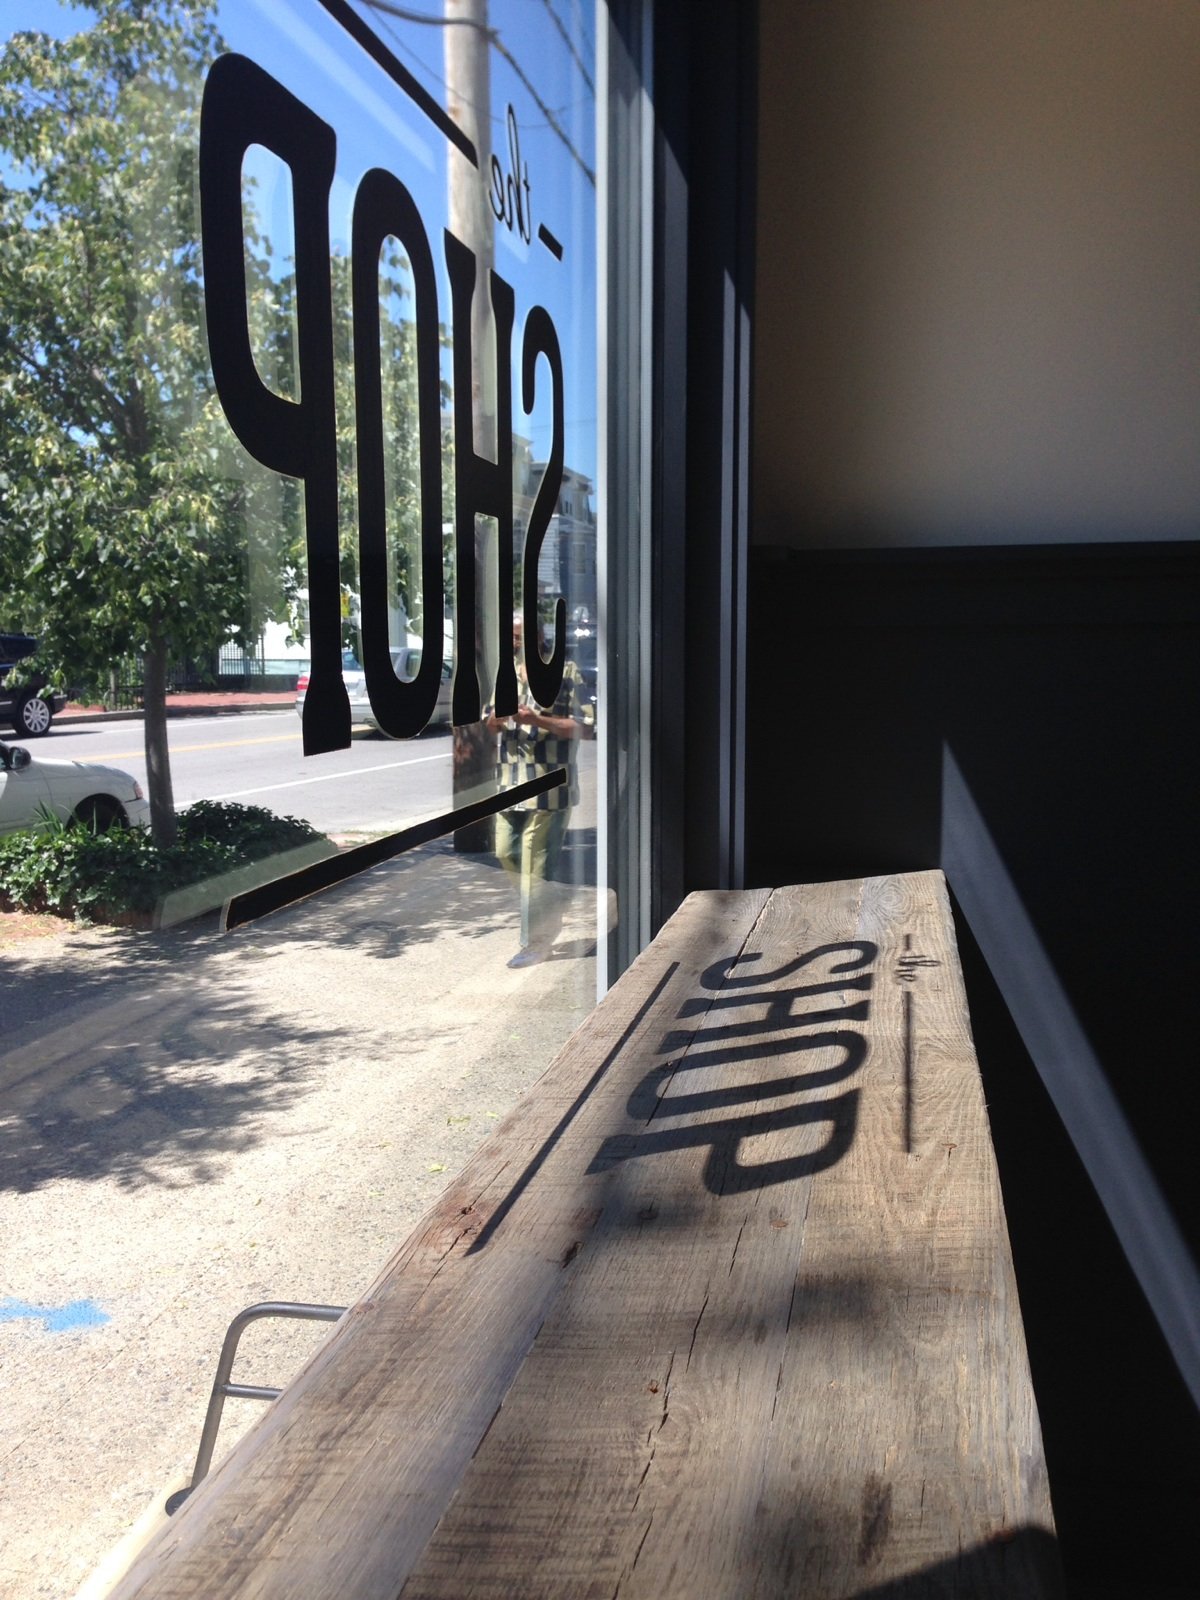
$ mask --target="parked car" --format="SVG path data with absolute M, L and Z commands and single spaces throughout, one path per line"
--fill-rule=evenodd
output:
M 0 835 L 39 825 L 48 813 L 63 821 L 76 820 L 99 830 L 113 826 L 148 827 L 150 819 L 149 806 L 138 781 L 126 771 L 94 763 L 35 758 L 25 748 L 0 741 Z
M 38 642 L 34 636 L 17 633 L 0 633 L 0 724 L 7 722 L 23 737 L 40 737 L 48 732 L 54 715 L 61 711 L 67 703 L 67 696 L 60 691 L 47 689 L 43 680 L 35 680 L 18 688 L 4 688 L 4 681 L 13 666 L 35 653 Z
M 568 632 L 567 658 L 574 663 L 582 680 L 580 695 L 585 726 L 594 730 L 597 718 L 598 684 L 598 643 L 595 631 L 588 626 L 578 626 Z
M 378 728 L 378 724 L 372 712 L 367 692 L 365 673 L 352 651 L 344 650 L 343 655 L 343 676 L 349 698 L 352 723 Z M 443 664 L 438 696 L 430 724 L 448 724 L 451 718 L 452 696 L 452 664 L 447 659 Z M 422 655 L 421 647 L 411 645 L 391 647 L 392 665 L 398 677 L 409 680 L 415 677 L 420 667 Z M 309 675 L 305 673 L 298 678 L 296 706 L 297 713 L 302 715 Z

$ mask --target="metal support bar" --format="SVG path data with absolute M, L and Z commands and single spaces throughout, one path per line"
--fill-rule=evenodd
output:
M 167 1514 L 172 1514 L 209 1472 L 226 1397 L 256 1399 L 268 1401 L 276 1399 L 282 1392 L 280 1388 L 240 1384 L 231 1381 L 232 1369 L 242 1334 L 251 1322 L 267 1317 L 332 1322 L 338 1321 L 348 1308 L 340 1306 L 285 1302 L 261 1302 L 244 1309 L 231 1321 L 224 1339 L 202 1430 L 200 1443 L 189 1487 L 171 1496 L 166 1503 Z

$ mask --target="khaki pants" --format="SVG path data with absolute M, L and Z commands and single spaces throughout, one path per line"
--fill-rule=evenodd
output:
M 521 903 L 520 947 L 544 951 L 549 949 L 561 928 L 565 887 L 552 881 L 562 850 L 570 809 L 565 807 L 557 810 L 514 810 L 497 814 L 495 840 L 497 856 L 508 873 L 519 882 Z

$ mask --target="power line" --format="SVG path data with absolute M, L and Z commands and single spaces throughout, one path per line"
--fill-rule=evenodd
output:
M 543 0 L 543 4 L 554 24 L 568 51 L 574 60 L 591 94 L 595 96 L 595 86 L 590 74 L 566 28 L 554 8 L 551 0 Z
M 509 65 L 532 98 L 551 129 L 564 145 L 591 185 L 596 186 L 595 174 L 560 123 L 554 110 L 546 103 L 525 71 L 511 51 L 504 43 L 496 30 L 466 18 L 448 18 L 417 13 L 395 4 L 390 0 L 361 0 L 365 6 L 382 14 L 418 24 L 437 26 L 461 26 L 476 29 Z
M 443 76 L 407 42 L 399 30 L 390 23 L 387 18 L 381 16 L 380 24 L 395 47 L 412 61 L 426 77 L 448 93 L 451 89 L 448 80 Z M 543 125 L 541 121 L 525 121 L 518 118 L 517 126 L 521 133 L 537 129 Z M 506 119 L 502 114 L 492 112 L 489 119 L 494 128 L 499 129 L 505 127 Z M 572 100 L 559 109 L 560 113 L 587 103 L 582 100 Z M 472 109 L 478 110 L 471 101 Z
M 570 0 L 570 6 L 575 25 L 580 38 L 588 43 L 594 56 L 594 43 L 589 36 L 582 12 L 580 0 Z

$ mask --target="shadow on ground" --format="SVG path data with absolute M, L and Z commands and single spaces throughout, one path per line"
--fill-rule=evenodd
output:
M 57 1181 L 111 1178 L 124 1188 L 149 1183 L 172 1185 L 211 1181 L 227 1159 L 267 1138 L 270 1118 L 293 1102 L 338 1036 L 337 1030 L 313 1028 L 264 1013 L 252 997 L 217 975 L 192 972 L 163 999 L 152 990 L 126 994 L 86 1013 L 78 1030 L 59 1024 L 45 1038 L 11 1054 L 0 1068 L 0 1189 L 26 1193 Z
M 476 940 L 517 926 L 517 892 L 493 855 L 458 855 L 446 839 L 376 868 L 325 893 L 222 937 L 214 915 L 166 932 L 107 929 L 0 950 L 0 1188 L 25 1193 L 59 1180 L 111 1178 L 123 1185 L 209 1182 L 228 1158 L 268 1137 L 271 1119 L 304 1092 L 307 1081 L 359 1026 L 377 1026 L 356 1009 L 330 1025 L 316 1025 L 285 1008 L 275 958 L 317 956 L 316 981 L 337 982 L 321 968 L 320 951 L 339 950 L 387 961 L 451 935 Z M 387 1016 L 388 1042 L 399 1049 L 410 1027 L 426 1042 L 437 1030 L 438 1018 L 407 1006 Z M 559 956 L 578 959 L 594 954 L 594 939 L 567 936 Z
M 457 853 L 450 839 L 433 842 L 366 871 L 313 898 L 247 926 L 264 940 L 316 939 L 337 947 L 351 947 L 363 956 L 389 959 L 414 946 L 431 943 L 450 933 L 477 939 L 499 931 L 518 928 L 519 900 L 515 885 L 492 853 Z M 580 887 L 578 871 L 595 852 L 594 828 L 571 831 L 558 877 L 564 897 L 574 898 L 573 890 L 590 894 L 592 890 Z M 568 879 L 566 860 L 570 860 L 572 876 Z M 591 953 L 595 940 L 588 940 L 587 953 Z

